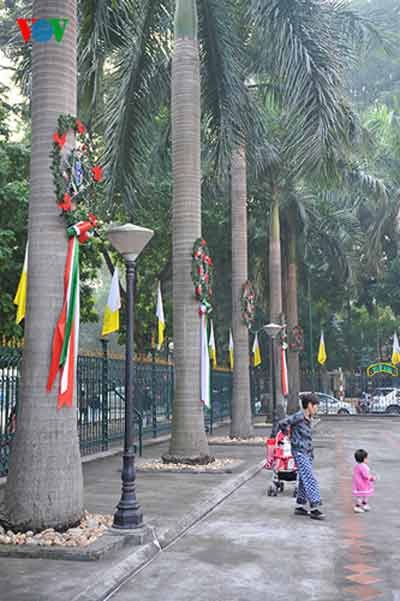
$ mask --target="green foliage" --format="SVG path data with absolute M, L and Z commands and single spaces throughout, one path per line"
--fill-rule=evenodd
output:
M 281 205 L 283 262 L 287 260 L 289 219 L 294 219 L 299 270 L 300 321 L 305 330 L 306 349 L 302 356 L 304 366 L 309 360 L 307 278 L 311 276 L 314 349 L 316 355 L 320 328 L 324 326 L 330 367 L 357 366 L 366 352 L 375 359 L 379 348 L 386 347 L 400 314 L 397 290 L 400 274 L 398 223 L 400 176 L 400 56 L 392 34 L 400 25 L 397 0 L 361 0 L 352 4 L 338 0 L 251 0 L 197 0 L 202 82 L 203 146 L 202 230 L 215 264 L 213 312 L 219 364 L 225 362 L 231 316 L 231 253 L 228 168 L 232 147 L 245 140 L 248 159 L 249 277 L 255 283 L 259 298 L 254 329 L 260 328 L 269 316 L 268 236 L 272 185 L 277 188 Z M 169 99 L 174 3 L 170 0 L 80 1 L 80 116 L 96 127 L 97 140 L 103 151 L 109 187 L 99 199 L 95 212 L 103 221 L 135 222 L 154 229 L 155 236 L 138 263 L 136 340 L 139 351 L 149 350 L 154 333 L 157 281 L 161 279 L 168 338 L 172 339 L 171 162 Z M 0 276 L 2 284 L 0 322 L 10 335 L 14 333 L 12 300 L 23 261 L 28 188 L 28 146 L 10 142 L 6 125 L 11 109 L 2 104 L 0 110 Z M 108 281 L 100 257 L 108 246 L 98 240 L 82 248 L 83 318 L 93 322 L 108 293 Z M 20 67 L 18 76 L 28 90 L 30 54 L 28 45 L 16 43 L 6 51 Z M 0 30 L 1 39 L 17 13 L 9 10 Z M 18 2 L 15 12 L 30 4 Z M 120 259 L 108 249 L 115 263 Z
M 11 116 L 15 119 L 18 111 L 7 105 L 0 95 L 0 279 L 1 283 L 0 306 L 0 334 L 9 337 L 14 336 L 19 337 L 22 333 L 21 327 L 15 324 L 16 307 L 13 302 L 25 255 L 27 215 L 28 211 L 28 175 L 30 154 L 29 149 L 25 144 L 10 141 L 10 132 L 8 126 Z

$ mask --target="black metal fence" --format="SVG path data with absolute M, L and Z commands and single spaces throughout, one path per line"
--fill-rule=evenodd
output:
M 105 348 L 103 354 L 94 356 L 82 355 L 78 356 L 77 375 L 77 394 L 78 398 L 77 417 L 81 454 L 86 455 L 108 450 L 114 446 L 121 445 L 124 435 L 125 360 L 121 358 L 109 357 Z M 135 366 L 135 416 L 136 438 L 141 453 L 142 439 L 155 438 L 170 431 L 174 393 L 174 381 L 173 364 L 165 362 L 161 363 L 154 360 L 136 361 Z M 19 394 L 20 368 L 22 353 L 21 349 L 5 348 L 0 347 L 0 476 L 4 476 L 7 472 L 11 443 L 17 424 Z M 225 370 L 212 370 L 212 383 L 211 408 L 205 410 L 205 421 L 207 429 L 211 432 L 216 424 L 230 417 L 230 412 L 232 393 L 232 374 Z M 253 405 L 257 401 L 253 397 Z

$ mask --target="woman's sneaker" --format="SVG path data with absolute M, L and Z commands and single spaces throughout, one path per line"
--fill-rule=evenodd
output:
M 305 507 L 301 506 L 297 506 L 294 511 L 295 515 L 305 516 L 309 516 L 309 512 Z
M 370 511 L 370 507 L 367 503 L 363 503 L 362 506 L 363 511 L 366 512 Z
M 310 518 L 315 520 L 319 520 L 321 521 L 325 519 L 325 515 L 318 509 L 312 509 L 310 512 Z
M 364 505 L 363 507 L 359 505 L 355 505 L 353 509 L 355 513 L 364 513 L 365 509 Z M 369 508 L 368 509 L 369 511 Z

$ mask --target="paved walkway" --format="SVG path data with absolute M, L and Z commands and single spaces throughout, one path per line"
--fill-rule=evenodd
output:
M 400 565 L 398 484 L 400 479 L 400 421 L 378 418 L 345 419 L 321 422 L 316 435 L 316 458 L 328 519 L 324 524 L 293 516 L 293 501 L 289 488 L 282 497 L 270 498 L 265 495 L 269 474 L 263 471 L 239 489 L 203 520 L 160 554 L 112 596 L 112 601 L 319 601 L 400 601 Z M 104 561 L 83 563 L 39 560 L 0 559 L 0 598 L 6 601 L 73 601 L 89 580 L 111 566 L 116 566 L 130 551 L 126 550 L 118 556 Z M 139 474 L 138 493 L 147 520 L 161 527 L 172 525 L 214 486 L 233 476 L 227 475 Z M 87 509 L 110 513 L 118 499 L 120 486 L 119 457 L 84 465 Z M 371 467 L 380 475 L 370 514 L 357 515 L 352 512 L 351 487 L 352 454 L 358 446 L 369 450 Z M 245 458 L 244 468 L 263 457 L 263 448 L 212 447 L 217 456 L 237 456 Z M 160 455 L 160 448 L 146 449 L 146 455 Z
M 241 488 L 210 515 L 127 583 L 112 597 L 113 601 L 261 601 L 301 601 L 310 599 L 315 601 L 400 600 L 400 574 L 399 515 L 398 492 L 400 473 L 400 423 L 376 419 L 324 423 L 320 427 L 317 438 L 317 466 L 322 486 L 328 520 L 323 524 L 293 515 L 293 500 L 288 492 L 282 497 L 268 499 L 265 495 L 267 473 L 261 473 Z M 370 465 L 380 475 L 370 514 L 358 515 L 353 513 L 351 499 L 352 454 L 357 447 L 365 447 L 370 452 Z
M 131 552 L 127 549 L 109 559 L 92 562 L 76 562 L 34 559 L 0 558 L 0 601 L 10 601 L 73 601 L 86 586 L 88 582 L 125 559 Z M 139 473 L 137 481 L 138 498 L 143 508 L 145 521 L 159 530 L 175 526 L 181 516 L 189 512 L 203 496 L 207 496 L 214 486 L 218 486 L 232 478 L 232 474 L 181 474 Z M 84 464 L 85 508 L 91 512 L 112 514 L 120 497 L 121 483 L 121 456 L 114 456 Z M 236 474 L 261 461 L 264 451 L 261 447 L 252 448 L 213 446 L 212 453 L 217 457 L 232 457 L 244 460 Z M 160 457 L 168 448 L 166 444 L 144 448 L 143 457 Z M 216 434 L 223 434 L 224 428 L 216 430 Z M 261 434 L 266 434 L 268 430 L 262 430 Z M 3 491 L 0 487 L 0 500 Z

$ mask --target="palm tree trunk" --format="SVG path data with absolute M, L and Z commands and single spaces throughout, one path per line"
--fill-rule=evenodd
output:
M 272 191 L 271 233 L 270 238 L 270 316 L 271 322 L 280 324 L 282 320 L 283 307 L 282 298 L 282 271 L 281 248 L 280 211 L 279 193 L 274 185 Z M 282 406 L 283 401 L 281 381 L 281 365 L 279 347 L 278 341 L 276 342 L 275 349 L 275 380 L 278 406 Z
M 233 388 L 231 434 L 232 437 L 248 438 L 253 434 L 250 392 L 248 328 L 241 319 L 240 299 L 241 287 L 248 278 L 247 213 L 247 200 L 246 159 L 245 148 L 241 147 L 233 153 L 231 169 L 232 237 L 232 329 L 235 346 L 234 350 L 235 358 L 233 376 Z
M 172 436 L 167 460 L 189 460 L 193 462 L 204 462 L 209 460 L 208 440 L 205 433 L 203 409 L 200 399 L 200 323 L 191 275 L 191 257 L 194 242 L 201 234 L 200 115 L 200 83 L 199 50 L 197 36 L 197 16 L 195 0 L 176 0 L 175 47 L 172 63 L 172 133 L 174 190 L 173 213 L 173 307 L 175 366 L 175 396 L 173 413 Z
M 288 330 L 290 333 L 294 327 L 298 325 L 298 292 L 297 269 L 297 251 L 294 214 L 289 214 L 288 235 L 288 291 L 287 308 Z M 289 345 L 288 356 L 288 372 L 289 386 L 288 413 L 292 413 L 298 410 L 298 398 L 300 390 L 300 369 L 299 352 L 295 351 L 291 351 Z
M 62 42 L 51 41 L 45 44 L 33 42 L 32 57 L 32 124 L 31 187 L 28 230 L 29 244 L 27 312 L 25 323 L 25 345 L 22 370 L 22 387 L 17 422 L 16 438 L 13 442 L 10 465 L 5 494 L 6 522 L 14 529 L 35 531 L 50 527 L 66 527 L 79 521 L 83 510 L 83 483 L 77 431 L 76 409 L 64 408 L 57 411 L 57 389 L 47 395 L 46 386 L 54 328 L 63 302 L 63 280 L 67 246 L 64 220 L 60 218 L 54 194 L 49 154 L 58 116 L 62 113 L 76 113 L 76 0 L 33 0 L 33 17 L 64 17 L 69 19 Z

